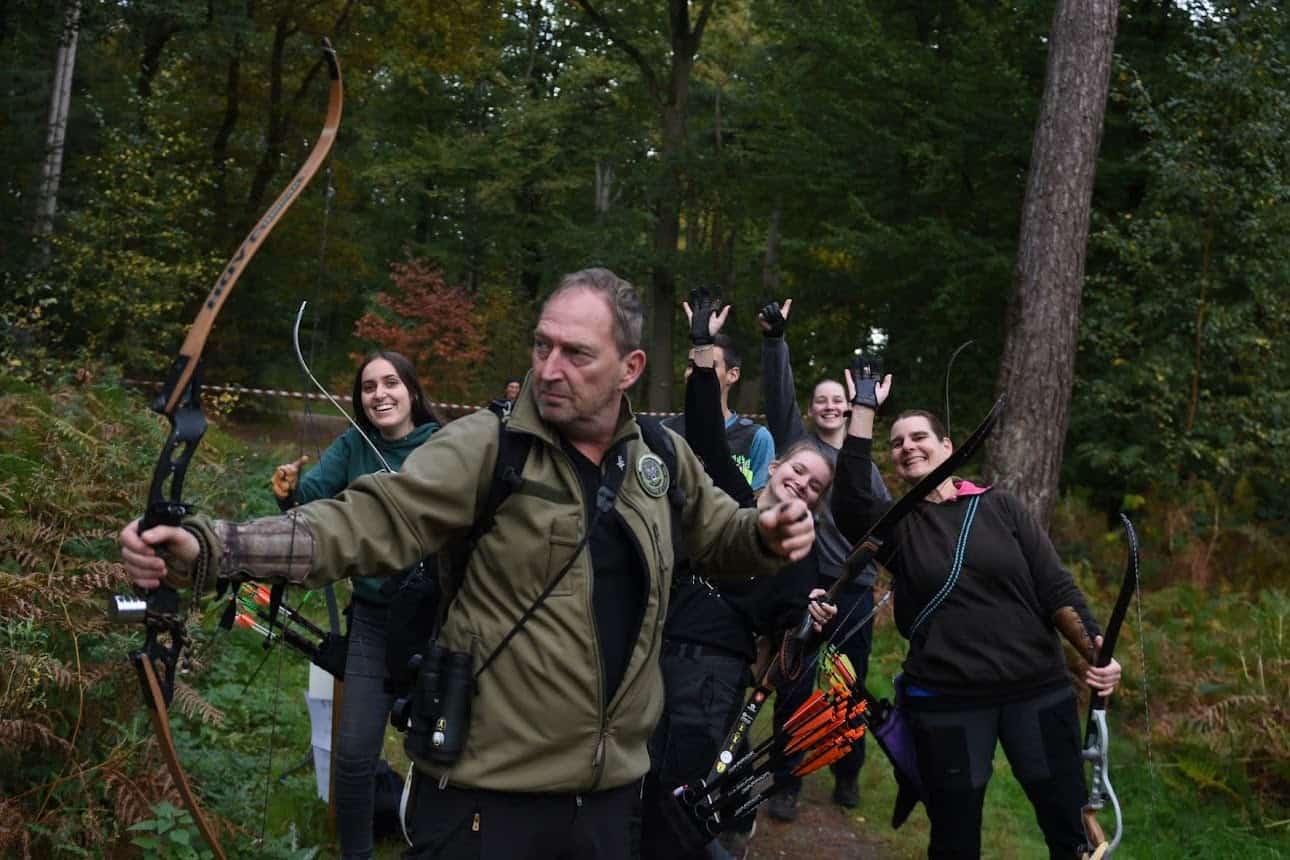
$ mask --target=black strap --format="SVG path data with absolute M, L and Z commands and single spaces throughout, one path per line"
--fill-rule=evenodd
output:
M 530 434 L 510 429 L 506 420 L 499 420 L 499 452 L 494 468 L 488 497 L 467 538 L 467 559 L 473 551 L 479 540 L 493 528 L 497 511 L 503 502 L 524 483 L 522 473 L 535 438 Z
M 466 569 L 478 543 L 495 525 L 497 511 L 507 498 L 524 484 L 522 473 L 534 440 L 533 435 L 509 429 L 507 420 L 498 419 L 498 453 L 490 479 L 488 493 L 470 529 L 465 536 L 442 549 L 438 566 L 441 595 L 431 638 L 438 635 L 449 607 L 463 583 Z
M 488 656 L 474 676 L 476 682 L 518 633 L 566 575 L 586 547 L 602 514 L 606 513 L 612 509 L 626 472 L 626 463 L 622 455 L 626 445 L 626 440 L 622 440 L 611 448 L 604 459 L 605 467 L 604 479 L 597 493 L 594 511 L 579 541 L 567 562 L 517 621 L 503 639 Z

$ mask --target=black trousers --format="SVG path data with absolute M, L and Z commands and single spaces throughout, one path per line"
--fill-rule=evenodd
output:
M 832 637 L 839 626 L 846 633 L 872 610 L 874 603 L 872 587 L 852 585 L 843 589 L 837 597 L 838 614 L 823 631 L 824 638 Z M 818 667 L 813 670 L 809 668 L 785 689 L 777 691 L 773 714 L 774 729 L 778 734 L 789 717 L 812 695 L 818 671 Z M 871 619 L 838 649 L 849 658 L 861 682 L 865 679 L 872 645 L 873 622 Z M 853 780 L 858 776 L 865 759 L 864 738 L 862 737 L 848 754 L 829 766 L 838 782 Z M 799 792 L 802 780 L 785 770 L 776 773 L 776 791 Z M 817 587 L 827 588 L 832 586 L 833 580 L 821 580 Z
M 1077 855 L 1085 840 L 1080 811 L 1086 795 L 1076 701 L 1072 688 L 1066 687 L 1005 705 L 941 711 L 919 710 L 917 697 L 910 697 L 910 709 L 921 777 L 927 793 L 927 808 L 931 829 L 928 858 L 980 858 L 982 809 L 996 746 L 1000 742 L 1013 772 L 1029 798 L 1053 859 L 1069 860 Z
M 447 787 L 440 789 L 435 780 L 416 774 L 407 813 L 414 844 L 404 854 L 405 860 L 638 860 L 640 836 L 640 780 L 615 789 L 586 793 L 510 793 Z
M 651 741 L 651 772 L 646 782 L 642 814 L 643 824 L 642 856 L 648 860 L 697 860 L 708 856 L 706 851 L 688 855 L 683 851 L 659 807 L 674 802 L 669 795 L 674 788 L 707 776 L 743 703 L 743 695 L 749 670 L 746 658 L 740 655 L 670 641 L 665 643 L 661 663 L 666 693 L 664 713 Z

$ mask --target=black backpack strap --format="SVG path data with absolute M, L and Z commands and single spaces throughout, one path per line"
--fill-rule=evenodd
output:
M 438 565 L 441 596 L 435 631 L 441 628 L 445 616 L 463 582 L 470 558 L 479 542 L 495 525 L 497 511 L 507 498 L 525 483 L 522 473 L 534 439 L 533 435 L 509 429 L 505 420 L 498 419 L 498 454 L 492 471 L 487 494 L 467 535 L 442 548 Z
M 652 452 L 661 458 L 668 471 L 669 483 L 667 494 L 670 510 L 674 572 L 689 568 L 688 555 L 685 550 L 683 538 L 683 517 L 686 498 L 685 492 L 678 482 L 677 453 L 672 436 L 659 419 L 646 416 L 637 416 L 637 423 L 640 428 L 642 439 Z
M 507 420 L 499 420 L 499 437 L 498 456 L 494 467 L 488 496 L 467 537 L 467 553 L 472 552 L 479 540 L 495 526 L 495 516 L 502 503 L 524 483 L 522 473 L 534 440 L 533 435 L 509 429 Z

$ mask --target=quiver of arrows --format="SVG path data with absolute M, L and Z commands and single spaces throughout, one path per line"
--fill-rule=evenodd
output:
M 815 691 L 785 722 L 782 729 L 737 760 L 720 762 L 713 777 L 677 788 L 665 816 L 683 844 L 697 850 L 737 820 L 752 813 L 772 796 L 776 772 L 787 772 L 802 778 L 846 756 L 867 732 L 869 703 L 846 658 L 826 648 L 821 660 L 828 671 L 829 687 Z

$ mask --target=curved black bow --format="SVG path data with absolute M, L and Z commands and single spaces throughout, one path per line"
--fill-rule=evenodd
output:
M 186 470 L 207 426 L 200 404 L 200 357 L 215 319 L 252 257 L 320 167 L 335 141 L 342 113 L 343 91 L 340 69 L 334 48 L 324 39 L 324 55 L 330 74 L 329 104 L 323 130 L 303 166 L 246 237 L 220 275 L 195 318 L 169 371 L 161 393 L 152 401 L 151 409 L 167 417 L 171 429 L 154 469 L 147 507 L 138 527 L 141 532 L 158 525 L 178 525 L 193 507 L 182 500 Z M 184 803 L 217 859 L 224 860 L 224 853 L 186 778 L 171 737 L 168 715 L 180 655 L 187 642 L 186 614 L 180 612 L 178 592 L 163 583 L 144 598 L 116 596 L 109 607 L 109 617 L 114 621 L 144 623 L 146 634 L 143 648 L 128 655 L 139 674 L 143 692 L 168 769 Z M 192 585 L 193 603 L 205 587 L 203 571 L 199 571 Z
M 1083 757 L 1091 766 L 1091 787 L 1088 799 L 1083 808 L 1083 818 L 1089 850 L 1098 858 L 1111 857 L 1120 842 L 1123 826 L 1121 805 L 1110 780 L 1109 765 L 1109 735 L 1106 713 L 1108 697 L 1093 693 L 1090 700 Z M 1108 665 L 1112 658 L 1120 630 L 1132 598 L 1138 587 L 1139 577 L 1138 541 L 1132 522 L 1122 513 L 1121 520 L 1126 535 L 1127 547 L 1126 568 L 1116 603 L 1103 635 L 1103 640 L 1094 665 L 1101 667 Z M 1108 841 L 1095 816 L 1109 804 L 1115 816 L 1114 836 Z

